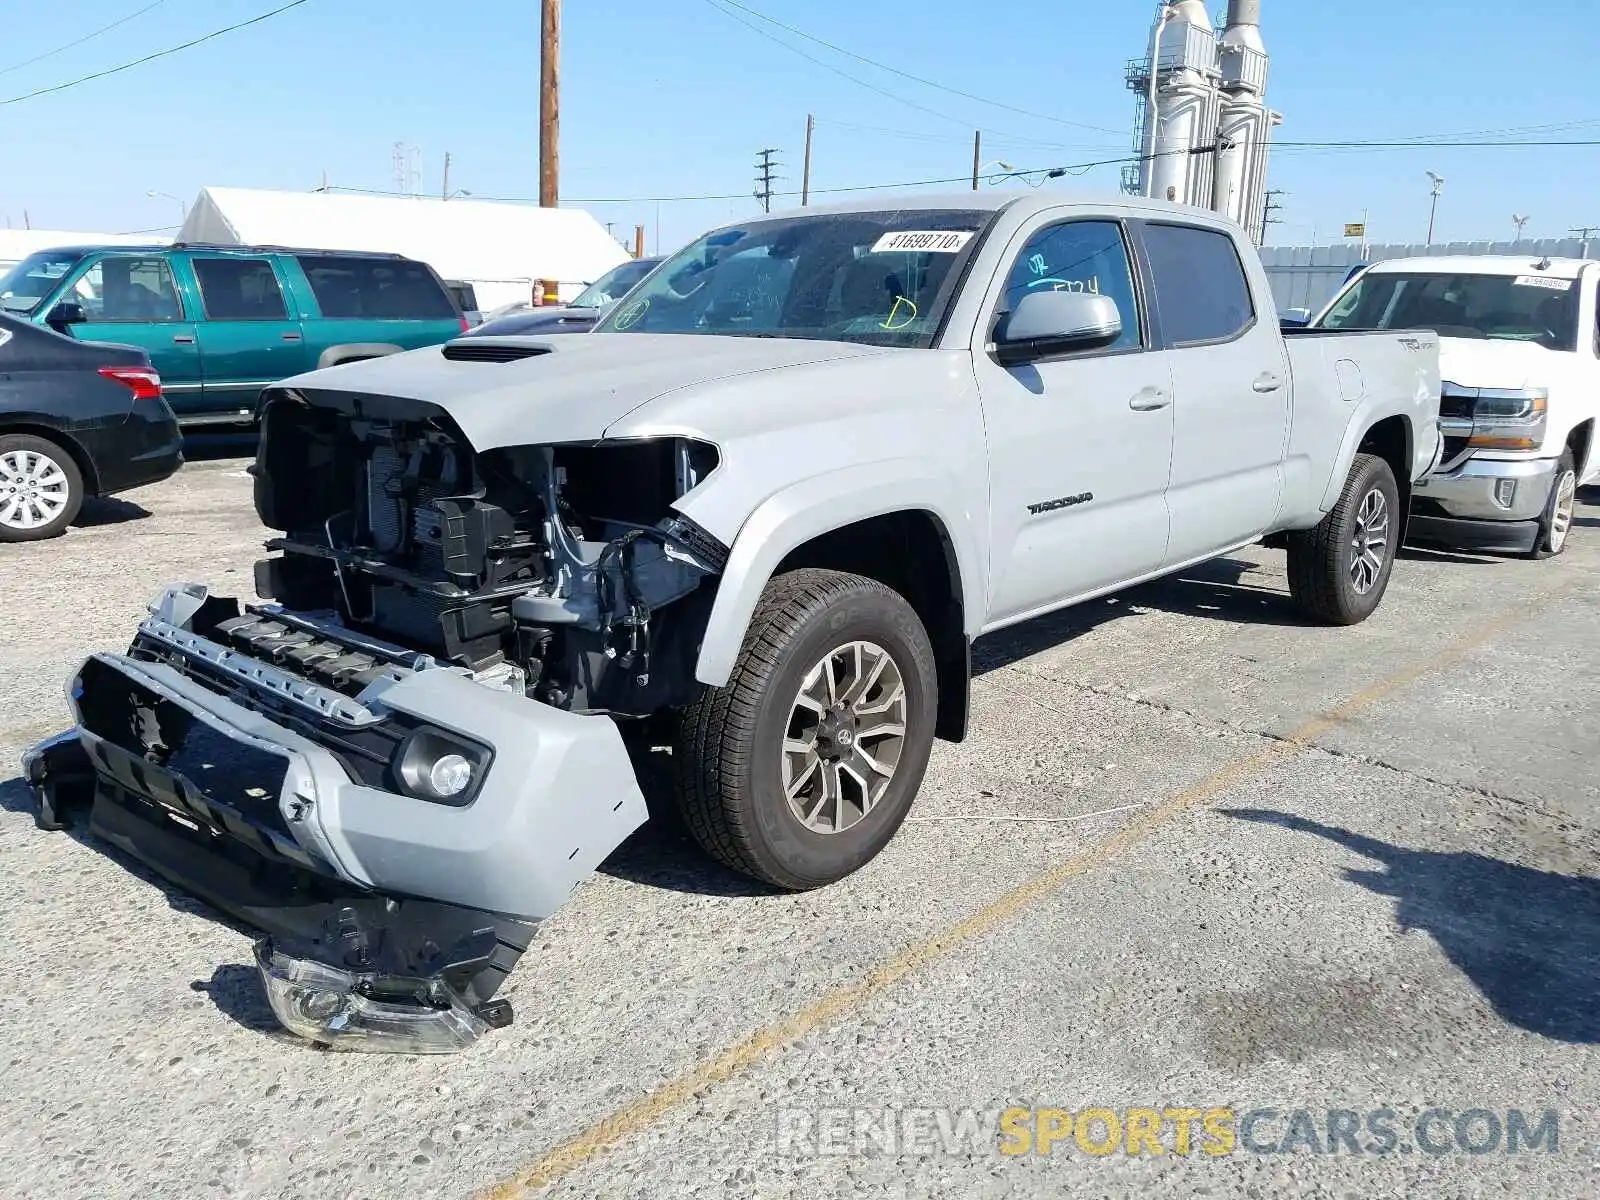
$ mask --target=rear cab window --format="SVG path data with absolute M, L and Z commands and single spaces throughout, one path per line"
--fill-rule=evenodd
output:
M 1256 314 L 1248 280 L 1233 237 L 1222 231 L 1200 227 L 1146 222 L 1142 227 L 1142 238 L 1149 261 L 1156 303 L 1165 340 L 1170 345 L 1178 347 L 1228 341 L 1242 335 L 1254 322 Z
M 460 316 L 455 300 L 425 264 L 404 259 L 366 259 L 350 256 L 299 255 L 296 259 L 305 275 L 324 319 L 354 319 L 456 321 Z
M 227 257 L 223 258 L 192 258 L 191 263 L 200 292 L 206 319 L 214 321 L 283 320 L 288 318 L 287 306 L 272 263 L 266 258 Z

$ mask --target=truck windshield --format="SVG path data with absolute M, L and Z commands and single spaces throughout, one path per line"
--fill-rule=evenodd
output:
M 846 341 L 905 347 L 930 347 L 980 232 L 995 214 L 987 211 L 908 209 L 764 219 L 715 231 L 674 255 L 596 326 L 595 333 L 700 334 Z
M 1519 276 L 1486 274 L 1370 272 L 1355 283 L 1316 325 L 1330 330 L 1429 328 L 1444 337 L 1523 341 L 1535 343 L 1553 350 L 1572 351 L 1577 345 L 1577 281 L 1533 273 Z
M 40 251 L 18 263 L 0 278 L 0 309 L 31 316 L 83 256 L 75 253 L 67 254 L 57 251 Z

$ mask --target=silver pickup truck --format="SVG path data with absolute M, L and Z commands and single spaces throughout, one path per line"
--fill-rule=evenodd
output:
M 1152 203 L 973 193 L 767 216 L 715 230 L 658 266 L 589 334 L 548 339 L 479 337 L 289 379 L 265 394 L 254 501 L 273 537 L 248 601 L 186 582 L 159 596 L 126 653 L 90 655 L 69 687 L 77 725 L 25 758 L 46 826 L 81 817 L 97 835 L 266 933 L 255 951 L 275 1013 L 288 1028 L 327 1045 L 447 1051 L 510 1019 L 500 986 L 542 921 L 648 816 L 635 764 L 670 760 L 678 810 L 700 845 L 727 866 L 784 889 L 817 888 L 857 870 L 884 849 L 912 807 L 935 740 L 966 732 L 972 642 L 982 635 L 1269 538 L 1287 547 L 1293 602 L 1317 621 L 1351 625 L 1374 612 L 1390 578 L 1413 486 L 1438 460 L 1438 340 L 1427 332 L 1282 335 L 1258 255 L 1235 227 L 1202 211 Z

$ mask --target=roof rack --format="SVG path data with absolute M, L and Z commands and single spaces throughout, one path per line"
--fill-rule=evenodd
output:
M 168 249 L 213 252 L 307 254 L 405 260 L 406 256 L 396 252 L 388 252 L 261 244 L 232 244 L 201 242 L 173 242 L 163 247 Z

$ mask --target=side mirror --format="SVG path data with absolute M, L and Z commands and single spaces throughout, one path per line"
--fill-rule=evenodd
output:
M 1098 349 L 1113 345 L 1121 336 L 1123 327 L 1118 307 L 1110 297 L 1084 292 L 1051 291 L 1026 295 L 1002 321 L 995 333 L 996 354 L 1002 364 L 1011 365 L 1060 353 Z
M 1280 314 L 1279 324 L 1281 329 L 1300 328 L 1307 326 L 1311 316 L 1310 309 L 1296 308 L 1287 310 Z
M 65 334 L 69 326 L 86 323 L 88 319 L 80 303 L 64 301 L 55 305 L 47 315 L 46 324 L 57 332 Z

